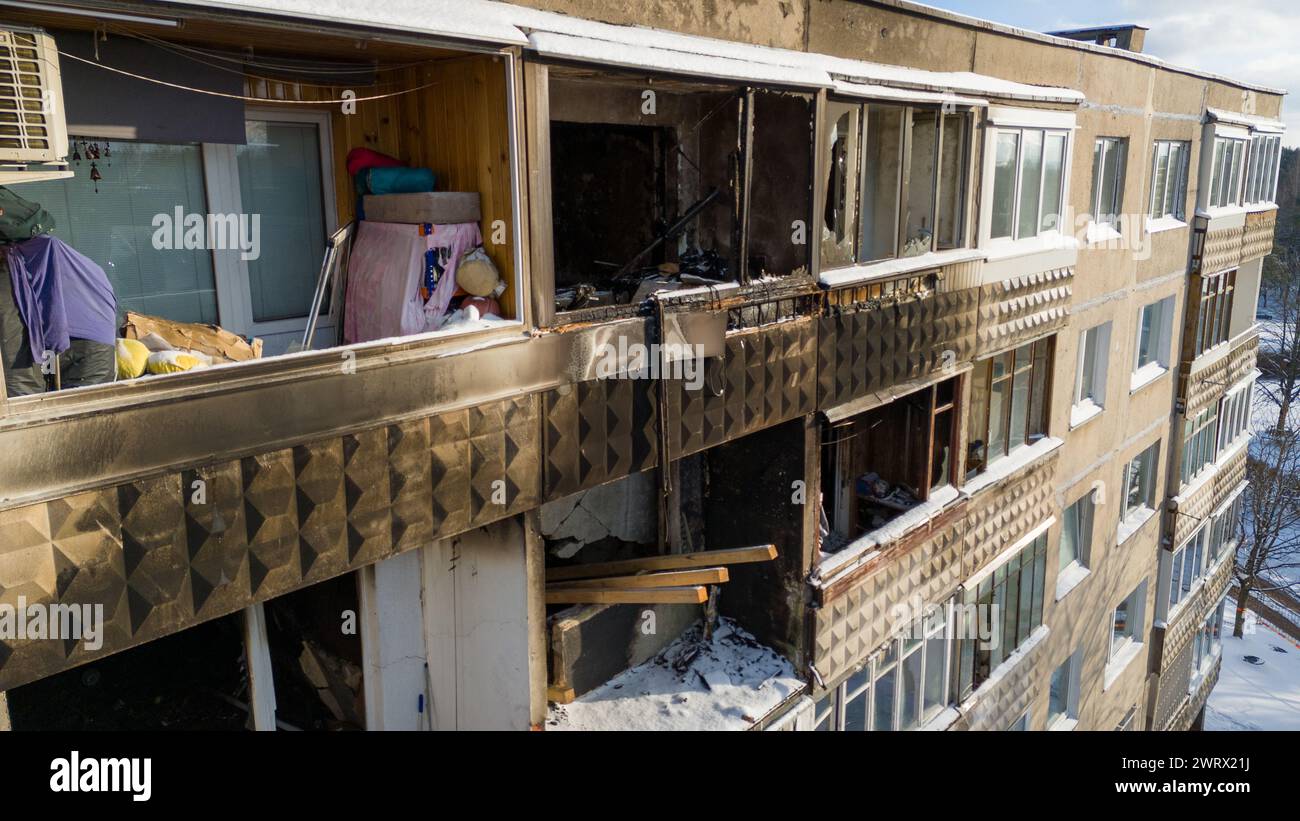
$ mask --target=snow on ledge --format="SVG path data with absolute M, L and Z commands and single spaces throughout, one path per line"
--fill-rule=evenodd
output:
M 1165 216 L 1154 219 L 1148 219 L 1146 222 L 1146 230 L 1147 234 L 1154 234 L 1176 229 L 1188 227 L 1188 224 L 1184 221 L 1172 216 Z
M 1121 546 L 1148 522 L 1157 513 L 1154 509 L 1146 505 L 1142 505 L 1120 522 L 1117 529 L 1116 546 Z
M 1159 362 L 1151 362 L 1132 372 L 1130 382 L 1130 394 L 1135 393 L 1154 382 L 1170 370 Z
M 747 730 L 806 686 L 797 676 L 790 662 L 759 642 L 730 619 L 722 617 L 710 642 L 699 646 L 699 652 L 678 672 L 672 665 L 697 646 L 703 623 L 696 623 L 655 657 L 622 673 L 569 704 L 551 706 L 546 722 L 546 730 Z
M 1069 425 L 1071 432 L 1097 416 L 1103 412 L 1103 407 L 1090 398 L 1088 398 L 1072 406 L 1071 409 Z
M 865 563 L 875 556 L 877 548 L 894 541 L 932 520 L 950 504 L 960 498 L 962 492 L 948 485 L 933 492 L 930 499 L 913 507 L 881 526 L 861 536 L 821 563 L 814 569 L 813 584 L 822 584 Z
M 930 252 L 910 257 L 904 257 L 878 262 L 860 264 L 820 273 L 819 281 L 822 285 L 831 288 L 846 285 L 863 283 L 887 278 L 901 274 L 965 262 L 985 259 L 985 253 L 976 249 L 956 249 L 938 252 Z

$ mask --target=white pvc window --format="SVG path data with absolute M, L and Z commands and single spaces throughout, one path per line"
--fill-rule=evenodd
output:
M 934 718 L 950 703 L 951 647 L 948 626 L 951 616 L 951 603 L 946 603 L 929 612 L 902 635 L 893 639 L 870 660 L 818 701 L 816 723 L 817 730 L 870 731 L 913 730 Z
M 1245 161 L 1247 152 L 1247 141 L 1243 139 L 1216 137 L 1213 146 L 1212 172 L 1209 204 L 1212 208 L 1240 204 L 1241 200 Z
M 1050 231 L 1059 231 L 1065 192 L 1065 165 L 1068 136 L 1067 131 L 1030 128 L 1011 129 L 999 128 L 995 136 L 990 238 L 1022 239 Z
M 1092 220 L 1096 223 L 1117 227 L 1122 206 L 1124 173 L 1126 157 L 1127 141 L 1121 138 L 1101 137 L 1096 140 L 1094 147 L 1091 205 Z
M 1259 134 L 1253 136 L 1250 144 L 1245 199 L 1247 203 L 1276 202 L 1278 178 L 1281 150 L 1281 135 Z
M 1157 141 L 1153 146 L 1152 187 L 1148 213 L 1153 220 L 1168 217 L 1180 220 L 1185 219 L 1185 209 L 1188 161 L 1190 153 L 1190 143 L 1181 141 Z

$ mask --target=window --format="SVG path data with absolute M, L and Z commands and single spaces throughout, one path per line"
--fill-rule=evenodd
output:
M 1045 578 L 1047 535 L 1044 531 L 1003 563 L 968 582 L 960 607 L 960 613 L 954 611 L 953 621 L 957 626 L 958 650 L 956 655 L 958 696 L 963 699 L 989 678 L 990 674 L 1018 648 L 1025 643 L 1033 631 L 1041 625 Z
M 948 634 L 951 604 L 946 603 L 932 608 L 902 635 L 893 639 L 872 658 L 818 702 L 817 730 L 883 731 L 916 729 L 937 716 L 949 704 L 951 655 Z
M 1091 211 L 1093 222 L 1117 228 L 1122 207 L 1122 193 L 1127 147 L 1127 140 L 1102 136 L 1095 141 L 1092 176 Z
M 1190 153 L 1190 143 L 1179 141 L 1156 141 L 1153 148 L 1152 188 L 1148 214 L 1153 220 L 1169 217 L 1179 220 L 1185 220 L 1185 208 L 1188 160 Z
M 1245 198 L 1246 203 L 1271 203 L 1276 201 L 1279 168 L 1281 149 L 1281 135 L 1255 134 L 1251 140 Z
M 1160 443 L 1156 442 L 1138 455 L 1126 465 L 1124 470 L 1122 519 L 1154 509 L 1155 505 L 1155 476 Z
M 972 376 L 972 402 L 968 435 L 967 478 L 977 475 L 1021 445 L 1037 441 L 1046 435 L 1048 404 L 1047 395 L 1052 341 L 1049 337 L 976 363 Z
M 863 104 L 831 100 L 826 105 L 828 149 L 823 175 L 826 187 L 821 263 L 826 268 L 915 256 L 929 252 L 959 248 L 965 245 L 967 169 L 971 115 L 964 111 L 953 112 L 901 105 Z
M 1195 416 L 1184 420 L 1181 462 L 1181 480 L 1183 485 L 1187 485 L 1206 468 L 1212 465 L 1217 455 L 1216 450 L 1218 431 L 1218 406 L 1212 406 L 1203 410 Z
M 1161 373 L 1167 368 L 1173 315 L 1173 297 L 1169 297 L 1145 306 L 1139 312 L 1137 342 L 1135 355 L 1133 389 L 1135 389 Z
M 1125 650 L 1142 643 L 1146 586 L 1145 580 L 1125 599 L 1114 609 L 1112 621 L 1112 631 L 1107 661 L 1114 663 Z
M 1189 684 L 1189 692 L 1195 691 L 1221 651 L 1222 629 L 1226 600 L 1226 596 L 1209 614 L 1198 630 L 1192 641 L 1192 672 Z
M 1007 728 L 1007 731 L 1012 731 L 1019 732 L 1028 731 L 1029 727 L 1029 714 L 1027 710 Z
M 1219 421 L 1219 436 L 1218 449 L 1221 454 L 1249 434 L 1250 413 L 1254 384 L 1252 380 L 1245 385 L 1228 392 L 1220 402 Z
M 1105 401 L 1106 379 L 1111 323 L 1107 322 L 1081 332 L 1080 337 L 1074 400 L 1074 407 L 1083 412 L 1103 408 Z M 1082 421 L 1083 413 L 1072 413 L 1072 424 L 1077 424 Z
M 1182 547 L 1168 553 L 1170 570 L 1169 574 L 1166 618 L 1175 611 L 1179 604 L 1188 598 L 1195 587 L 1208 573 L 1214 563 L 1211 557 L 1207 555 L 1207 546 L 1210 539 L 1210 526 L 1202 526 Z
M 837 423 L 827 425 L 823 431 L 823 488 L 828 520 L 836 537 L 822 547 L 829 553 L 876 529 L 931 498 L 934 491 L 954 483 L 958 381 L 955 377 Z
M 1244 493 L 1239 493 L 1214 516 L 1211 527 L 1208 547 L 1210 564 L 1216 564 L 1220 558 L 1234 551 L 1240 540 L 1244 497 Z
M 1075 565 L 1086 568 L 1089 563 L 1093 521 L 1095 510 L 1094 493 L 1090 490 L 1065 509 L 1059 551 L 1058 575 Z
M 1195 355 L 1199 356 L 1216 345 L 1229 341 L 1232 307 L 1235 290 L 1236 269 L 1219 274 L 1201 277 L 1201 282 L 1196 331 L 1193 339 Z
M 1076 650 L 1053 671 L 1050 682 L 1047 727 L 1051 730 L 1073 725 L 1067 723 L 1077 720 L 1079 679 L 1078 651 Z
M 129 310 L 182 322 L 218 323 L 217 289 L 212 252 L 204 248 L 158 248 L 150 239 L 155 230 L 147 217 L 141 220 L 124 219 L 124 215 L 152 215 L 180 208 L 184 214 L 208 214 L 201 145 L 195 144 L 165 144 L 121 141 L 112 145 L 113 171 L 96 185 L 85 172 L 67 179 L 25 183 L 17 191 L 24 197 L 42 204 L 55 218 L 59 236 L 102 267 L 110 280 L 121 311 Z
M 1213 144 L 1212 173 L 1209 201 L 1210 208 L 1241 204 L 1241 187 L 1246 149 L 1246 140 L 1232 138 L 1216 137 Z
M 991 207 L 991 238 L 1023 239 L 1049 231 L 1059 231 L 1065 183 L 1064 166 L 1066 157 L 1067 131 L 1027 129 L 998 129 L 995 138 L 992 200 Z

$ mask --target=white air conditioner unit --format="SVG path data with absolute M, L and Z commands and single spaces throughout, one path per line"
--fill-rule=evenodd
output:
M 0 28 L 0 184 L 72 176 L 67 169 L 68 140 L 58 54 L 54 39 L 41 29 L 15 28 Z

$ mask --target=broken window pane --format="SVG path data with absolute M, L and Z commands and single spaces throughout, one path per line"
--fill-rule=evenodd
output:
M 904 257 L 914 256 L 934 250 L 935 189 L 936 174 L 939 162 L 939 112 L 923 110 L 913 110 L 911 124 L 911 148 L 907 187 L 907 209 L 904 242 L 900 255 Z
M 822 263 L 824 267 L 851 264 L 854 260 L 854 241 L 857 230 L 858 166 L 861 105 L 829 101 L 826 106 L 827 121 L 831 124 L 827 131 L 826 164 L 822 171 L 826 186 L 822 239 Z

